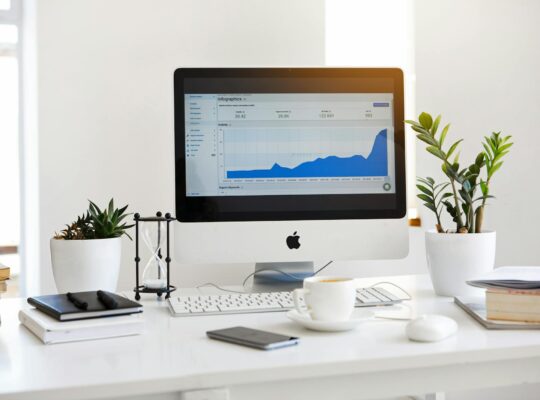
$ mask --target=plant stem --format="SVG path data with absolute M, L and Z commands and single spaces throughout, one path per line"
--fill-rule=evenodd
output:
M 469 232 L 473 233 L 475 232 L 474 215 L 474 209 L 472 203 L 471 204 L 469 210 Z
M 484 205 L 482 204 L 483 205 L 479 206 L 476 212 L 476 222 L 475 233 L 481 233 L 482 229 L 483 217 L 484 209 Z
M 457 214 L 456 215 L 458 220 L 457 223 L 457 228 L 459 231 L 459 228 L 463 227 L 463 224 L 461 216 L 461 212 L 459 208 L 459 202 L 455 185 L 455 183 L 454 179 L 450 178 L 449 177 L 451 184 L 454 198 L 456 210 Z
M 482 201 L 482 203 L 478 208 L 478 210 L 476 216 L 476 226 L 475 233 L 481 233 L 483 221 L 484 213 L 484 207 L 486 202 L 486 198 L 484 197 Z M 488 177 L 486 181 L 486 188 L 488 188 L 487 192 L 485 193 L 489 194 L 489 187 L 490 179 L 492 178 Z
M 443 232 L 442 222 L 441 221 L 440 216 L 438 212 L 434 213 L 436 214 L 437 223 L 436 228 L 439 233 Z

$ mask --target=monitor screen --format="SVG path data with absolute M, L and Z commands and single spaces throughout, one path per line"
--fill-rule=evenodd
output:
M 202 94 L 186 93 L 185 98 L 185 122 L 186 196 L 266 196 L 279 195 L 395 193 L 393 102 L 393 93 L 250 93 Z
M 404 215 L 404 188 L 403 119 L 403 87 L 401 71 L 393 69 L 178 69 L 175 75 L 175 125 L 177 217 L 184 222 L 301 219 L 326 219 L 399 217 Z

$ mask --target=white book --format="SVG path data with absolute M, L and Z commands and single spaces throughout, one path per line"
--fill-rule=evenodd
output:
M 29 309 L 22 309 L 19 313 L 19 321 L 45 344 L 49 344 L 109 338 L 141 334 L 144 330 L 144 320 L 142 314 L 134 314 L 125 316 L 107 317 L 103 318 L 72 321 L 59 321 L 36 309 L 33 308 Z
M 490 289 L 506 289 L 529 290 L 535 290 L 540 289 L 540 267 L 534 266 L 526 266 L 524 267 L 516 266 L 514 267 L 502 267 L 494 269 L 493 271 L 483 276 L 467 281 L 468 284 L 473 286 Z

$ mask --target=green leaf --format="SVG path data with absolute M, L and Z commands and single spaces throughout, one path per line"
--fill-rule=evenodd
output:
M 487 196 L 482 196 L 477 198 L 473 200 L 473 203 L 479 201 L 491 198 L 496 198 L 493 196 L 489 195 Z
M 420 126 L 421 127 L 417 126 L 414 125 L 410 127 L 415 131 L 419 133 L 427 134 L 427 135 L 431 136 L 428 130 L 427 130 Z
M 484 143 L 482 144 L 485 150 L 485 153 L 484 153 L 488 159 L 488 160 L 492 160 L 493 156 L 491 150 L 488 146 L 488 145 Z
M 445 205 L 447 211 L 453 219 L 454 223 L 458 221 L 458 209 L 451 204 L 448 200 L 446 200 L 442 203 Z
M 413 126 L 422 127 L 420 126 L 422 125 L 417 122 L 413 120 L 405 120 L 404 122 Z
M 131 214 L 123 214 L 125 215 L 121 215 L 116 219 L 117 223 L 119 223 Z
M 452 144 L 447 153 L 447 158 L 450 158 L 451 154 L 455 151 L 458 146 L 463 140 L 464 139 L 461 139 Z
M 424 186 L 419 184 L 417 184 L 416 187 L 421 191 L 426 194 L 430 196 L 433 196 L 433 192 Z
M 472 164 L 469 168 L 470 173 L 473 174 L 478 175 L 478 174 L 480 171 L 480 167 L 475 163 L 476 164 Z
M 456 171 L 453 167 L 453 166 L 447 163 L 445 163 L 442 165 L 442 169 L 445 174 L 450 178 L 454 180 L 458 180 L 459 178 Z
M 432 119 L 431 115 L 425 112 L 422 112 L 419 117 L 419 121 L 423 128 L 427 129 L 428 130 L 430 129 L 433 123 L 433 119 Z
M 99 215 L 95 207 L 95 205 L 91 204 L 90 205 L 88 210 L 90 214 L 94 219 L 98 219 L 98 215 Z
M 446 161 L 446 157 L 445 153 L 436 147 L 434 146 L 428 146 L 426 149 L 427 151 L 444 161 L 445 159 Z
M 422 200 L 428 203 L 433 203 L 432 197 L 429 196 L 425 194 L 421 193 L 416 195 L 418 196 L 417 197 Z
M 436 207 L 434 205 L 430 203 L 424 203 L 423 205 L 427 208 L 434 212 L 434 213 L 438 214 Z
M 112 197 L 110 201 L 109 200 L 108 210 L 108 214 L 111 215 L 113 214 L 114 210 L 114 201 Z
M 499 151 L 502 152 L 510 148 L 513 144 L 514 143 L 509 143 L 505 144 L 499 147 Z
M 454 195 L 450 192 L 448 192 L 444 193 L 441 197 L 441 200 L 452 196 Z
M 496 146 L 494 142 L 491 138 L 485 137 L 485 139 L 491 149 L 494 154 L 496 153 Z
M 438 142 L 431 136 L 427 134 L 421 133 L 417 135 L 417 137 L 418 139 L 432 146 L 438 146 Z
M 478 154 L 475 160 L 475 163 L 480 169 L 484 164 L 485 163 L 484 158 L 485 156 L 483 152 L 482 152 Z
M 433 124 L 431 128 L 431 133 L 434 138 L 436 135 L 441 118 L 441 114 L 440 116 L 439 114 L 433 123 Z
M 449 170 L 448 166 L 450 166 L 446 163 L 443 163 L 441 167 L 442 170 L 444 174 L 448 176 L 448 168 Z
M 432 183 L 426 179 L 421 177 L 417 177 L 417 182 L 424 184 L 430 187 L 432 187 Z
M 489 178 L 502 166 L 503 162 L 504 161 L 501 161 L 496 164 L 495 163 L 489 171 L 488 174 L 488 178 Z
M 493 164 L 497 163 L 497 161 L 498 161 L 505 155 L 510 151 L 504 151 L 499 153 L 494 157 L 494 159 L 492 161 Z
M 461 189 L 458 191 L 461 196 L 465 202 L 470 203 L 472 202 L 472 199 L 467 190 L 463 189 Z
M 443 128 L 439 141 L 440 147 L 442 147 L 444 143 L 444 141 L 446 137 L 450 127 L 450 124 L 448 124 Z
M 118 208 L 119 215 L 125 214 L 124 213 L 128 207 L 128 205 L 127 205 L 123 207 L 119 209 Z

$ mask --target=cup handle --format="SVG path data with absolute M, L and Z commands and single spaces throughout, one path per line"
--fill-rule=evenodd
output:
M 296 289 L 293 291 L 293 295 L 294 305 L 297 312 L 301 314 L 307 314 L 308 312 L 308 307 L 306 306 L 302 307 L 301 303 L 300 302 L 300 296 L 309 293 L 309 289 L 300 288 L 302 289 Z

